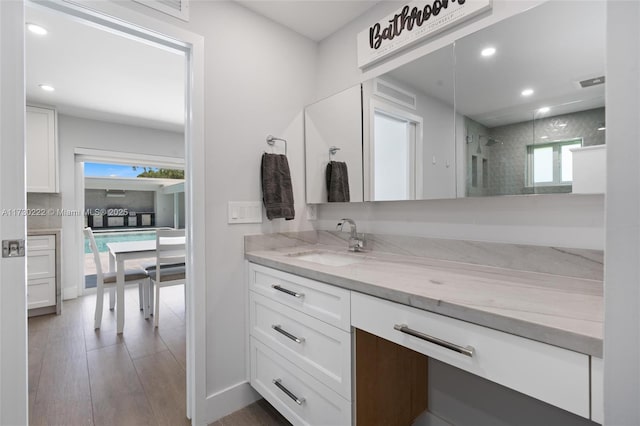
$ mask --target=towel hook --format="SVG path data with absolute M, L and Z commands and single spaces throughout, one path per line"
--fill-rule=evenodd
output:
M 287 154 L 287 142 L 286 140 L 281 138 L 277 138 L 271 135 L 268 135 L 266 139 L 267 144 L 268 144 L 273 147 L 276 141 L 280 141 L 284 142 L 285 148 L 285 157 Z
M 335 146 L 331 146 L 329 149 L 329 161 L 331 161 L 332 156 L 336 154 L 341 148 Z

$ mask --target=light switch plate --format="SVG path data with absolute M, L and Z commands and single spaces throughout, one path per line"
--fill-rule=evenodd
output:
M 228 224 L 262 223 L 262 203 L 259 201 L 228 201 Z

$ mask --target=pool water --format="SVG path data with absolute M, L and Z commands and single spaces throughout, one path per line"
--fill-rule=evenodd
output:
M 99 252 L 108 252 L 107 244 L 114 242 L 143 241 L 156 240 L 156 233 L 153 229 L 149 231 L 121 232 L 97 233 L 94 232 L 94 236 L 96 243 Z M 86 255 L 92 253 L 88 239 L 86 237 L 84 250 Z

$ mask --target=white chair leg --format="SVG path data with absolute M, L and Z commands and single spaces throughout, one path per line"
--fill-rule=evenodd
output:
M 109 288 L 109 308 L 112 312 L 114 310 L 116 302 L 116 290 L 115 286 L 113 286 Z
M 159 297 L 160 287 L 159 283 L 156 283 L 155 288 L 155 298 L 154 319 L 154 326 L 157 328 L 159 324 Z
M 143 282 L 139 282 L 141 283 L 138 283 L 139 295 L 139 308 L 142 312 L 144 309 L 144 305 L 143 286 L 144 286 Z
M 148 303 L 147 301 L 149 313 L 150 315 L 154 315 L 154 289 L 155 283 L 153 280 L 149 279 L 149 280 Z
M 149 302 L 150 280 L 151 279 L 147 278 L 141 284 L 143 288 L 143 297 L 144 295 L 143 306 L 144 318 L 149 320 L 150 313 Z
M 104 294 L 104 290 L 102 286 L 98 286 L 96 297 L 96 304 L 94 320 L 94 329 L 100 329 L 101 323 L 103 312 Z

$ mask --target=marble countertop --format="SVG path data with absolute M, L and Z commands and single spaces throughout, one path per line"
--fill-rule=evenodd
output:
M 597 357 L 602 357 L 603 335 L 603 284 L 601 280 L 527 271 L 424 257 L 380 252 L 348 253 L 346 246 L 300 243 L 292 247 L 276 248 L 248 247 L 244 255 L 249 261 L 380 298 L 455 318 Z M 341 266 L 330 266 L 298 259 L 296 254 L 323 251 L 359 258 L 357 263 Z

